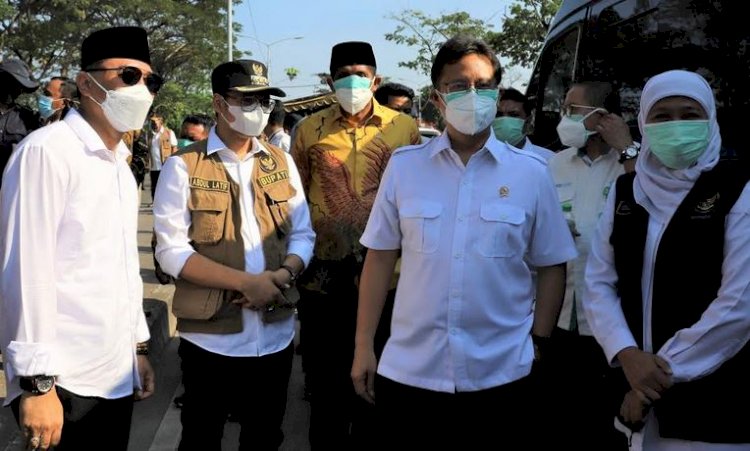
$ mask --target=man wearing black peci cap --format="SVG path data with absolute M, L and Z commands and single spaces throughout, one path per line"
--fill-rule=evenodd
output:
M 176 278 L 172 312 L 177 318 L 185 401 L 181 412 L 182 433 L 179 451 L 220 450 L 225 422 L 230 411 L 238 419 L 241 427 L 239 450 L 277 450 L 283 441 L 282 425 L 293 356 L 294 308 L 298 297 L 295 281 L 311 258 L 315 237 L 299 175 L 291 157 L 283 150 L 258 139 L 267 123 L 275 102 L 270 95 L 284 96 L 284 91 L 270 86 L 265 65 L 254 60 L 240 60 L 220 64 L 212 72 L 213 107 L 218 120 L 208 137 L 177 152 L 165 161 L 157 188 L 153 212 L 157 239 L 156 256 L 164 272 Z
M 15 146 L 32 131 L 38 127 L 39 123 L 38 115 L 30 109 L 17 104 L 16 99 L 23 93 L 30 93 L 35 91 L 39 85 L 33 78 L 27 65 L 19 59 L 8 59 L 0 62 L 0 183 L 2 183 L 2 172 Z
M 144 399 L 154 392 L 154 375 L 147 357 L 149 332 L 142 306 L 143 287 L 140 275 L 137 239 L 138 227 L 138 200 L 135 182 L 126 160 L 130 153 L 121 139 L 125 131 L 142 127 L 153 98 L 145 84 L 157 85 L 160 79 L 152 73 L 146 31 L 132 27 L 119 27 L 96 31 L 84 40 L 81 51 L 81 70 L 76 79 L 81 96 L 80 110 L 71 110 L 65 118 L 31 133 L 11 156 L 0 196 L 0 219 L 5 226 L 0 237 L 0 253 L 3 263 L 0 279 L 0 340 L 8 389 L 6 403 L 11 405 L 29 449 L 84 450 L 92 449 L 127 450 L 134 399 Z
M 311 207 L 313 226 L 317 236 L 314 259 L 300 284 L 302 295 L 302 328 L 305 332 L 303 356 L 311 398 L 310 442 L 314 449 L 362 449 L 372 443 L 372 436 L 360 434 L 361 426 L 372 421 L 361 421 L 372 409 L 355 395 L 349 375 L 352 363 L 357 305 L 358 279 L 366 251 L 359 243 L 384 170 L 392 152 L 399 147 L 421 142 L 416 122 L 411 117 L 380 105 L 372 96 L 381 81 L 376 74 L 376 61 L 371 45 L 364 41 L 341 42 L 332 48 L 328 83 L 335 92 L 338 103 L 318 112 L 301 122 L 295 134 L 291 152 L 299 169 Z M 377 353 L 388 335 L 388 322 L 384 321 L 378 336 Z M 389 303 L 384 316 L 389 315 Z

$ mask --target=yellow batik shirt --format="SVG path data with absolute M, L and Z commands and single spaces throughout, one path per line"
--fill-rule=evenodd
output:
M 363 257 L 363 248 L 359 240 L 365 228 L 384 170 L 392 152 L 399 147 L 419 143 L 421 139 L 415 120 L 409 116 L 382 106 L 373 99 L 373 113 L 363 127 L 354 127 L 347 123 L 341 112 L 339 105 L 334 105 L 305 118 L 297 127 L 291 151 L 300 174 L 310 207 L 313 227 L 317 235 L 314 254 L 319 263 L 355 260 L 360 265 Z M 310 289 L 315 289 L 316 283 L 312 281 Z

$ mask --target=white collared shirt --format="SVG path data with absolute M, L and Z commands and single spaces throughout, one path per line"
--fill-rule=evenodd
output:
M 566 288 L 563 306 L 559 316 L 558 327 L 571 331 L 573 322 L 576 321 L 579 334 L 589 336 L 593 334 L 583 312 L 582 301 L 584 294 L 586 259 L 587 261 L 592 236 L 596 228 L 597 222 L 604 208 L 609 191 L 618 177 L 624 173 L 624 166 L 618 162 L 619 155 L 617 151 L 611 150 L 592 161 L 587 155 L 581 155 L 577 148 L 567 148 L 554 156 L 548 162 L 557 190 L 561 205 L 567 218 L 574 223 L 579 236 L 575 238 L 578 255 L 576 259 L 568 262 Z
M 444 133 L 424 144 L 399 148 L 389 160 L 361 243 L 368 248 L 383 250 L 401 249 L 401 276 L 398 284 L 390 336 L 378 366 L 379 374 L 404 384 L 440 392 L 475 391 L 494 387 L 522 378 L 530 372 L 533 358 L 531 331 L 533 320 L 533 290 L 528 263 L 537 266 L 557 265 L 575 257 L 575 248 L 560 208 L 551 178 L 541 158 L 498 141 L 492 133 L 484 148 L 473 155 L 465 166 L 451 148 L 448 134 Z
M 166 129 L 162 126 L 159 131 L 153 134 L 150 145 L 151 161 L 150 171 L 160 171 L 162 168 L 162 159 L 161 136 Z M 172 147 L 176 147 L 178 144 L 177 138 L 172 130 L 168 130 L 170 135 L 169 139 Z
M 6 404 L 21 393 L 16 376 L 56 375 L 60 386 L 78 395 L 113 399 L 129 395 L 139 383 L 136 369 L 135 344 L 149 339 L 149 333 L 142 306 L 143 293 L 137 241 L 138 225 L 138 201 L 135 181 L 126 160 L 130 152 L 121 141 L 115 151 L 108 150 L 99 136 L 76 110 L 71 110 L 64 120 L 52 124 L 30 134 L 13 154 L 5 172 L 0 198 L 2 273 L 0 280 L 2 344 L 6 377 L 9 382 Z
M 548 162 L 555 154 L 555 152 L 543 147 L 533 144 L 528 137 L 526 137 L 522 150 L 529 151 L 534 153 L 541 157 Z
M 291 139 L 290 135 L 285 132 L 283 128 L 281 128 L 272 133 L 268 138 L 268 142 L 273 145 L 280 148 L 286 152 L 290 152 Z
M 162 170 L 156 192 L 153 210 L 155 231 L 158 239 L 156 256 L 164 271 L 177 278 L 186 262 L 195 251 L 190 244 L 188 233 L 192 221 L 188 203 L 190 193 L 189 178 L 186 165 L 182 158 L 173 156 L 168 158 Z M 181 337 L 211 352 L 228 356 L 261 356 L 277 352 L 287 347 L 295 336 L 294 318 L 266 324 L 259 313 L 248 309 L 242 309 L 243 319 L 243 331 L 235 334 L 180 333 Z M 207 148 L 208 156 L 218 152 L 224 166 L 234 182 L 239 183 L 241 190 L 241 234 L 245 248 L 245 271 L 258 275 L 266 269 L 259 227 L 254 215 L 254 197 L 251 177 L 257 152 L 267 152 L 256 138 L 252 138 L 252 150 L 240 161 L 235 152 L 227 148 L 216 133 L 214 126 L 209 133 Z M 315 238 L 304 193 L 298 172 L 291 157 L 287 153 L 286 157 L 292 186 L 296 189 L 296 195 L 289 200 L 292 229 L 290 233 L 287 254 L 299 255 L 306 267 L 312 255 Z
M 740 350 L 750 338 L 750 278 L 747 273 L 750 266 L 750 184 L 747 184 L 738 200 L 727 215 L 725 221 L 724 259 L 722 265 L 722 280 L 718 295 L 695 324 L 679 331 L 658 350 L 652 349 L 651 336 L 651 312 L 653 277 L 656 255 L 662 236 L 668 225 L 649 215 L 641 284 L 643 296 L 644 350 L 656 353 L 668 362 L 673 373 L 674 383 L 694 380 L 711 373 Z M 613 363 L 618 352 L 627 347 L 637 345 L 623 314 L 615 285 L 618 279 L 614 264 L 614 252 L 609 240 L 612 233 L 616 184 L 612 189 L 593 237 L 586 272 L 586 294 L 583 305 L 589 323 L 597 340 L 602 347 L 608 360 Z M 687 279 L 684 283 L 702 283 Z

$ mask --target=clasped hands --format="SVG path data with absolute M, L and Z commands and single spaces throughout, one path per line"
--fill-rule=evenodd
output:
M 240 295 L 231 302 L 239 305 L 244 308 L 257 311 L 266 309 L 270 306 L 279 305 L 283 305 L 288 303 L 282 291 L 291 288 L 291 276 L 287 270 L 281 268 L 274 271 L 267 270 L 259 274 L 244 273 L 240 282 L 238 291 Z
M 643 351 L 634 347 L 630 347 L 623 350 L 617 355 L 631 389 L 625 396 L 620 409 L 620 415 L 628 424 L 637 424 L 643 422 L 653 402 L 661 398 L 662 394 L 673 385 L 672 371 L 668 363 L 657 355 Z

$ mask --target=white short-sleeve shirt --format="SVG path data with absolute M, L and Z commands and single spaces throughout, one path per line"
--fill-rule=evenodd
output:
M 449 137 L 445 133 L 424 144 L 398 149 L 390 159 L 361 242 L 368 248 L 382 250 L 402 249 L 401 274 L 397 291 L 390 336 L 379 364 L 378 373 L 403 384 L 441 392 L 475 391 L 498 386 L 521 378 L 529 373 L 533 359 L 531 332 L 533 320 L 533 290 L 529 265 L 548 266 L 563 263 L 575 257 L 576 250 L 558 202 L 553 182 L 542 159 L 498 141 L 492 133 L 483 149 L 474 154 L 465 166 L 451 147 Z

